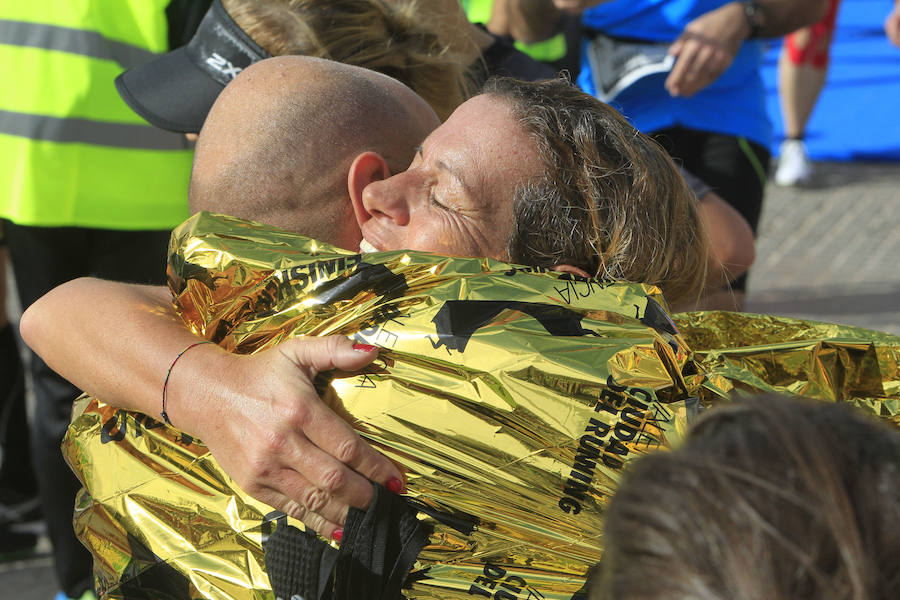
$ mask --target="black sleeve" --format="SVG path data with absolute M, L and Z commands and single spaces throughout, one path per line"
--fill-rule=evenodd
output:
M 171 0 L 165 11 L 168 22 L 168 41 L 170 51 L 188 43 L 196 31 L 203 17 L 210 8 L 212 0 Z
M 476 88 L 481 88 L 489 77 L 498 76 L 512 77 L 527 81 L 533 81 L 556 78 L 559 73 L 550 65 L 536 61 L 526 54 L 515 48 L 512 40 L 491 34 L 494 38 L 494 42 L 487 48 L 482 51 L 481 58 L 469 67 L 469 77 Z

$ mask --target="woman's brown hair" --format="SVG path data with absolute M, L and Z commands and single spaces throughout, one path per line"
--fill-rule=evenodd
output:
M 602 279 L 658 284 L 670 304 L 677 305 L 696 301 L 706 279 L 708 238 L 699 211 L 698 201 L 665 151 L 657 143 L 631 126 L 616 110 L 579 90 L 563 78 L 532 83 L 497 77 L 488 81 L 483 92 L 508 100 L 517 119 L 536 143 L 545 168 L 544 174 L 519 189 L 514 202 L 515 228 L 507 250 L 512 262 L 551 268 L 561 264 L 570 264 Z
M 756 600 L 819 599 L 886 600 L 900 597 L 900 433 L 844 405 L 805 402 L 776 395 L 745 400 L 714 411 L 696 425 L 683 447 L 671 453 L 644 457 L 625 476 L 606 516 L 606 551 L 590 599 L 687 599 Z

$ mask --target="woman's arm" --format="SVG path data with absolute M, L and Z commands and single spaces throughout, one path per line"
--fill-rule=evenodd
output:
M 22 316 L 20 326 L 23 339 L 52 368 L 78 387 L 118 407 L 158 416 L 160 410 L 161 390 L 166 371 L 173 358 L 186 346 L 201 339 L 193 335 L 184 325 L 174 310 L 168 290 L 162 286 L 144 286 L 116 283 L 97 279 L 84 278 L 71 281 L 54 289 L 34 303 Z
M 727 284 L 746 272 L 755 260 L 755 245 L 753 233 L 745 218 L 735 209 L 716 194 L 710 191 L 700 198 L 700 212 L 705 224 L 709 238 L 708 277 L 707 284 L 709 288 L 717 288 Z
M 361 347 L 340 336 L 291 340 L 271 349 L 249 356 L 231 354 L 211 343 L 198 346 L 185 353 L 172 368 L 174 359 L 188 346 L 202 340 L 189 332 L 175 312 L 167 289 L 83 278 L 61 285 L 30 306 L 21 319 L 22 336 L 31 348 L 65 378 L 111 405 L 161 418 L 163 384 L 171 366 L 167 392 L 167 413 L 176 427 L 203 440 L 228 474 L 249 494 L 307 523 L 322 535 L 331 536 L 343 524 L 349 505 L 365 509 L 374 494 L 369 479 L 398 492 L 402 487 L 402 474 L 394 464 L 363 441 L 349 425 L 323 404 L 312 385 L 316 373 L 332 369 L 356 370 L 371 362 L 377 354 L 373 347 Z

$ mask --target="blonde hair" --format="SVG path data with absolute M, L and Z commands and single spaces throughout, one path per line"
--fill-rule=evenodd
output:
M 303 55 L 327 59 L 380 72 L 401 81 L 425 99 L 443 121 L 469 94 L 464 59 L 450 50 L 451 45 L 446 42 L 446 32 L 438 33 L 440 24 L 428 20 L 429 12 L 416 0 L 385 2 L 381 0 L 223 0 L 223 6 L 235 22 L 257 43 L 274 56 Z

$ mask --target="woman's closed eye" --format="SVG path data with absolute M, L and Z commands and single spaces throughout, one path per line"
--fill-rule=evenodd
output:
M 431 205 L 444 210 L 452 210 L 449 206 L 440 201 L 435 193 L 434 188 L 429 189 L 429 201 Z

